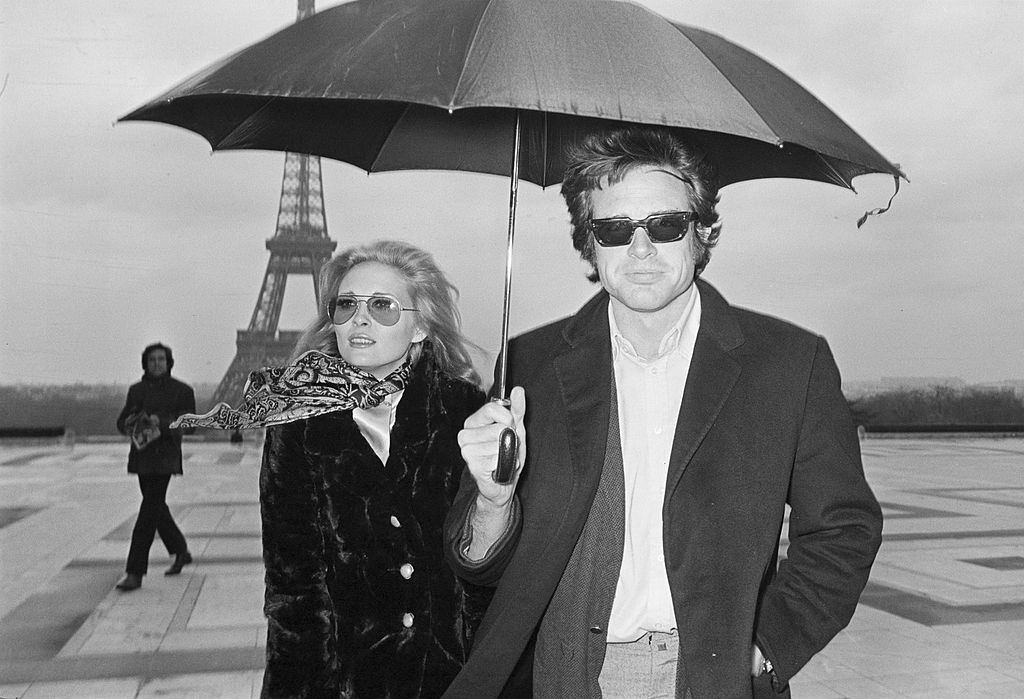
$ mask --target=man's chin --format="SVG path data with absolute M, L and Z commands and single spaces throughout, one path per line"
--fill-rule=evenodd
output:
M 625 310 L 637 313 L 653 313 L 662 310 L 668 306 L 670 302 L 660 296 L 644 294 L 631 294 L 616 299 L 621 307 Z
M 685 296 L 686 290 L 678 291 L 652 285 L 633 285 L 622 294 L 612 295 L 625 309 L 638 313 L 655 313 L 665 310 Z

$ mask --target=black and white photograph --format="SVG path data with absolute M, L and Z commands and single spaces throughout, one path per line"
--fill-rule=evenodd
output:
M 8 1 L 0 5 L 0 698 L 267 697 L 1007 697 L 1024 695 L 1024 228 L 1024 53 L 1024 4 L 1013 0 L 272 0 Z

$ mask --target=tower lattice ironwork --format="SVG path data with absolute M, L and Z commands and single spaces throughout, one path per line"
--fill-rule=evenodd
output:
M 319 295 L 318 278 L 321 265 L 330 259 L 337 244 L 327 234 L 322 188 L 320 158 L 303 154 L 286 153 L 279 209 L 275 233 L 266 243 L 270 256 L 255 308 L 247 329 L 237 331 L 236 355 L 214 393 L 214 403 L 223 401 L 237 406 L 250 371 L 266 366 L 285 363 L 291 355 L 301 331 L 277 329 L 289 274 L 309 274 L 313 277 L 314 294 Z M 298 20 L 310 16 L 315 12 L 313 0 L 298 0 Z

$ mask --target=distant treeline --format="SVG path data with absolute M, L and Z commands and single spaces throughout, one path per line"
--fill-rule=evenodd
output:
M 869 429 L 880 426 L 1024 425 L 1024 400 L 1009 389 L 957 388 L 938 386 L 924 389 L 897 389 L 867 395 L 850 401 L 856 423 Z M 65 386 L 0 386 L 0 428 L 24 428 L 63 427 L 79 435 L 99 435 L 116 434 L 115 420 L 124 404 L 127 386 L 74 384 Z M 211 407 L 214 385 L 196 385 L 197 410 L 203 412 Z
M 34 385 L 0 386 L 0 428 L 28 428 L 63 427 L 77 435 L 102 435 L 117 434 L 115 421 L 123 406 L 127 393 L 127 385 L 99 385 L 73 384 L 64 386 L 48 385 Z M 198 385 L 196 391 L 197 409 L 204 412 L 211 403 L 214 386 Z
M 1024 400 L 1011 389 L 956 388 L 944 386 L 935 386 L 921 389 L 897 389 L 871 394 L 849 402 L 856 422 L 867 428 L 885 426 L 949 426 L 1024 425 Z

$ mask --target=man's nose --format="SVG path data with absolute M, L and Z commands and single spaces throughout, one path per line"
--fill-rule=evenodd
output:
M 645 228 L 639 226 L 635 231 L 628 250 L 629 255 L 639 259 L 644 259 L 652 255 L 656 254 L 656 249 L 649 237 Z

